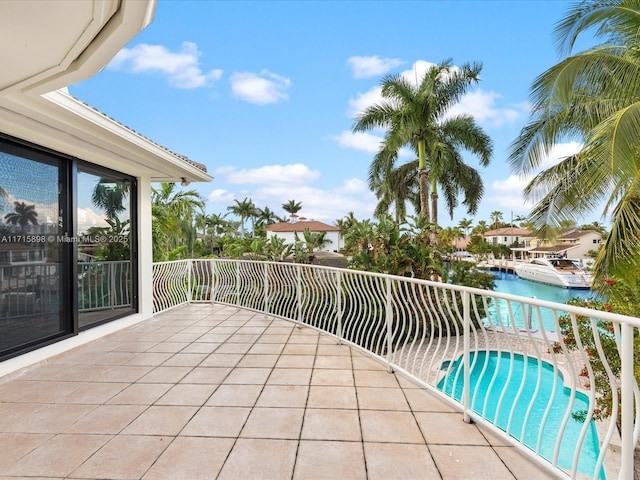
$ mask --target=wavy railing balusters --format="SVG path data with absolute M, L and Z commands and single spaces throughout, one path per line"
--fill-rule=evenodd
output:
M 633 478 L 633 449 L 640 436 L 640 391 L 633 375 L 633 338 L 640 326 L 640 320 L 615 314 L 442 283 L 334 268 L 285 263 L 208 259 L 154 264 L 154 307 L 158 312 L 189 302 L 214 302 L 243 308 L 300 323 L 333 336 L 340 342 L 365 351 L 392 370 L 408 377 L 459 408 L 467 419 L 484 424 L 554 473 L 567 478 Z M 591 358 L 602 364 L 613 397 L 612 416 L 596 422 L 596 374 Z M 602 344 L 605 337 L 615 345 L 620 361 Z M 593 347 L 583 342 L 587 324 Z M 571 336 L 579 348 L 570 348 L 564 341 Z M 621 364 L 623 369 L 616 376 L 614 366 Z

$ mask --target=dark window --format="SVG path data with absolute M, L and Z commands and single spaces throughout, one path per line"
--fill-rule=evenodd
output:
M 0 135 L 0 359 L 11 357 L 78 333 L 81 329 L 137 311 L 135 250 L 135 182 L 133 178 L 91 165 L 76 159 Z M 87 249 L 96 252 L 92 268 L 84 269 Z M 98 242 L 82 243 L 82 236 L 98 232 L 101 228 Z M 104 197 L 95 196 L 95 188 L 101 181 L 108 187 Z M 116 202 L 121 192 L 121 203 L 113 210 L 108 202 Z M 88 296 L 91 303 L 83 303 Z

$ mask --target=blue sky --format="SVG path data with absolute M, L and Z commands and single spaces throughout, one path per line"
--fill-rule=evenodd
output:
M 506 162 L 509 146 L 529 116 L 528 90 L 535 77 L 561 59 L 551 36 L 555 24 L 564 16 L 572 1 L 252 1 L 159 0 L 153 23 L 118 54 L 108 67 L 93 78 L 69 87 L 70 93 L 166 147 L 205 165 L 215 178 L 211 183 L 192 184 L 207 200 L 206 213 L 225 213 L 235 199 L 251 198 L 258 207 L 266 206 L 283 216 L 282 203 L 292 199 L 302 203 L 301 216 L 330 223 L 352 211 L 359 218 L 370 217 L 377 201 L 366 185 L 369 166 L 383 133 L 351 134 L 355 114 L 378 99 L 380 79 L 387 73 L 419 74 L 428 65 L 451 59 L 455 65 L 476 61 L 484 63 L 480 83 L 463 98 L 457 110 L 473 115 L 494 142 L 494 154 L 490 168 L 480 168 L 486 191 L 478 212 L 474 217 L 459 208 L 451 221 L 441 205 L 440 224 L 455 225 L 464 217 L 487 221 L 491 212 L 501 210 L 506 218 L 529 213 L 520 193 L 526 181 L 511 173 Z M 575 151 L 577 144 L 570 142 L 559 147 L 549 162 Z M 467 155 L 467 163 L 477 167 L 477 159 Z M 599 220 L 599 213 L 577 222 Z

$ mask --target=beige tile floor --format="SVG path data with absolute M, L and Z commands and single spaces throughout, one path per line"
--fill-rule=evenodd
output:
M 512 448 L 479 426 L 465 424 L 460 413 L 403 377 L 387 373 L 385 367 L 363 354 L 313 330 L 247 311 L 218 305 L 191 305 L 160 314 L 145 322 L 0 379 L 0 478 L 141 479 L 266 479 L 367 479 L 371 480 L 414 479 L 538 479 L 551 477 Z

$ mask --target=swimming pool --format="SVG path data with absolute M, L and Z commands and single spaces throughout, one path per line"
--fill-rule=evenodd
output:
M 571 391 L 563 386 L 561 374 L 555 371 L 551 365 L 523 355 L 492 351 L 471 353 L 470 389 L 472 410 L 479 414 L 533 450 L 538 450 L 540 455 L 548 460 L 552 460 L 557 437 L 570 405 L 572 412 L 588 409 L 588 397 L 578 391 L 571 406 Z M 587 429 L 578 465 L 578 473 L 594 476 L 599 449 L 599 444 L 595 425 L 592 421 L 587 426 L 570 416 L 561 439 L 558 461 L 559 466 L 570 471 L 576 446 L 583 426 Z M 458 401 L 462 400 L 462 358 L 450 365 L 447 375 L 438 383 L 438 388 Z M 536 395 L 537 376 L 540 376 L 540 386 Z M 508 371 L 513 363 L 513 369 L 510 376 Z M 524 423 L 529 410 L 529 420 Z M 600 478 L 606 478 L 601 471 Z M 486 362 L 486 370 L 482 373 Z

